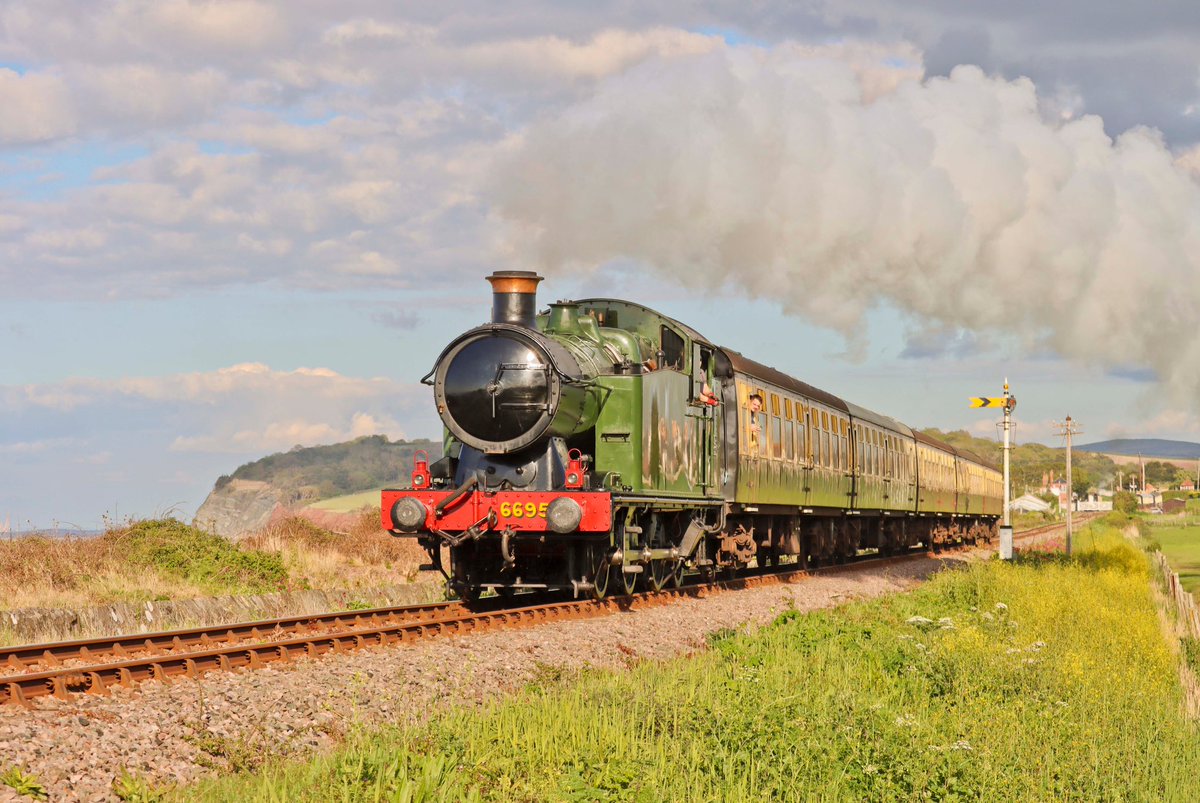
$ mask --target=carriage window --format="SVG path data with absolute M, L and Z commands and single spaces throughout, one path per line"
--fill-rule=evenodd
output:
M 794 459 L 794 441 L 793 422 L 789 420 L 783 424 L 783 434 L 782 441 L 784 452 L 784 458 L 790 461 Z
M 821 446 L 822 460 L 821 464 L 826 467 L 831 466 L 831 450 L 830 435 L 828 431 L 822 431 L 821 436 Z
M 661 368 L 668 368 L 682 371 L 684 359 L 684 339 L 667 326 L 661 326 L 661 349 L 663 357 Z
M 797 423 L 796 430 L 796 453 L 799 460 L 806 463 L 808 459 L 806 438 L 807 432 L 807 423 L 802 417 Z
M 785 418 L 790 421 L 793 419 L 793 403 L 791 399 L 785 399 L 784 404 Z
M 771 416 L 771 455 L 776 458 L 781 458 L 783 454 L 782 449 L 782 420 L 777 416 Z

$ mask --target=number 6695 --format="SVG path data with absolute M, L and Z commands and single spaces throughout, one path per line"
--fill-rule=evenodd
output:
M 545 518 L 547 513 L 548 502 L 543 502 L 539 504 L 534 502 L 502 502 L 499 507 L 499 512 L 502 517 L 509 518 Z

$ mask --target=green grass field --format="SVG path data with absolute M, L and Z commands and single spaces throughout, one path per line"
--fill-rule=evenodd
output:
M 355 512 L 365 507 L 378 507 L 380 503 L 380 489 L 367 491 L 325 499 L 308 506 L 313 509 L 341 513 Z
M 1196 725 L 1183 716 L 1177 656 L 1164 636 L 1150 590 L 1148 559 L 1115 528 L 1097 525 L 1073 559 L 1041 552 L 1008 564 L 993 560 L 942 573 L 915 592 L 808 614 L 791 612 L 754 634 L 728 632 L 711 637 L 709 650 L 694 657 L 644 663 L 624 672 L 592 671 L 565 678 L 555 676 L 483 708 L 448 709 L 425 725 L 355 734 L 340 749 L 309 762 L 280 764 L 177 791 L 182 799 L 217 801 L 420 801 L 449 800 L 542 801 L 973 800 L 1194 800 L 1200 797 L 1200 761 Z
M 1184 588 L 1194 594 L 1200 587 L 1200 524 L 1193 524 L 1189 526 L 1155 526 L 1152 531 L 1152 537 L 1160 543 L 1162 551 L 1179 576 Z

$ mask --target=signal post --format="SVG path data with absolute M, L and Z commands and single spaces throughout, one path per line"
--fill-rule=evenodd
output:
M 1007 377 L 1004 383 L 1002 397 L 976 397 L 971 399 L 970 407 L 975 408 L 1003 408 L 1003 499 L 1002 522 L 1000 528 L 1000 559 L 1011 560 L 1013 556 L 1013 531 L 1011 523 L 1010 498 L 1010 460 L 1011 440 L 1010 435 L 1012 427 L 1011 414 L 1016 405 L 1016 399 L 1010 392 Z

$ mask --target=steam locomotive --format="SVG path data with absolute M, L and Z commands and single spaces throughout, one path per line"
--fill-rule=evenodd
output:
M 493 320 L 452 340 L 426 378 L 447 433 L 445 455 L 431 464 L 418 456 L 409 488 L 382 491 L 381 524 L 395 536 L 417 538 L 458 596 L 472 600 L 487 588 L 505 597 L 521 590 L 564 590 L 597 597 L 681 584 L 685 575 L 726 576 L 748 567 L 796 563 L 802 566 L 844 561 L 864 549 L 890 554 L 921 544 L 933 550 L 951 542 L 991 540 L 1001 511 L 1002 479 L 997 469 L 977 457 L 717 345 L 678 321 L 633 302 L 606 298 L 561 301 L 538 313 L 535 294 L 542 277 L 528 271 L 501 271 L 488 276 L 493 292 Z

